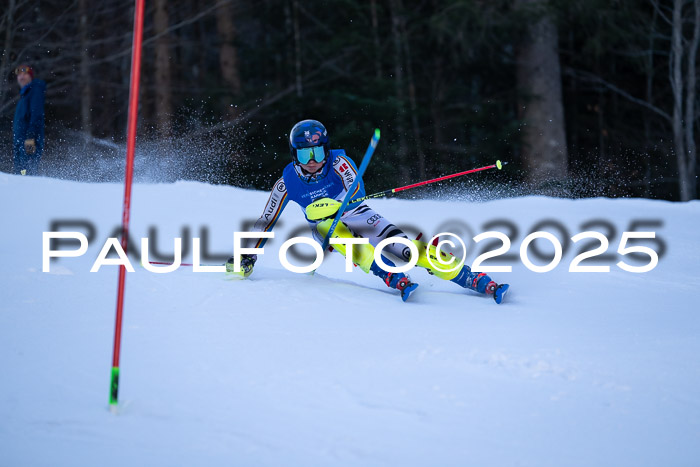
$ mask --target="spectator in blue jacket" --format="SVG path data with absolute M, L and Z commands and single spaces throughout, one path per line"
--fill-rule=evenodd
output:
M 34 78 L 34 71 L 30 65 L 21 65 L 15 69 L 17 81 L 21 89 L 19 101 L 16 108 L 13 125 L 14 173 L 24 175 L 37 175 L 44 144 L 44 105 L 46 84 L 42 81 Z

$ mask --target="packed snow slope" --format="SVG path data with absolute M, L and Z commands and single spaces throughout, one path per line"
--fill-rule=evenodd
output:
M 104 243 L 120 225 L 123 189 L 120 184 L 92 184 L 0 174 L 2 236 L 0 262 L 0 466 L 173 466 L 177 465 L 302 466 L 322 465 L 405 466 L 523 465 L 528 466 L 688 466 L 700 463 L 700 202 L 678 203 L 633 199 L 560 199 L 529 197 L 474 203 L 443 200 L 375 200 L 370 206 L 412 234 L 450 231 L 468 239 L 487 230 L 501 230 L 511 238 L 510 258 L 485 265 L 512 266 L 512 272 L 491 272 L 494 280 L 511 283 L 511 292 L 502 305 L 416 269 L 410 275 L 421 286 L 406 304 L 377 278 L 356 270 L 345 272 L 343 258 L 334 252 L 313 275 L 292 273 L 281 265 L 276 252 L 287 237 L 307 235 L 299 208 L 290 203 L 249 280 L 226 280 L 224 273 L 196 273 L 186 266 L 166 275 L 149 272 L 132 256 L 135 272 L 127 274 L 122 344 L 119 414 L 108 411 L 118 267 L 107 265 L 89 272 Z M 191 237 L 206 238 L 206 255 L 229 255 L 234 233 L 259 216 L 268 196 L 262 192 L 190 182 L 133 187 L 131 231 L 137 250 L 139 238 L 149 237 L 152 250 L 171 257 L 176 236 L 190 247 L 183 260 L 191 263 Z M 526 267 L 518 254 L 524 237 L 535 230 L 549 231 L 568 246 L 557 268 L 539 274 Z M 42 272 L 42 232 L 53 230 L 85 232 L 91 241 L 83 257 L 53 259 L 49 272 Z M 655 231 L 656 239 L 639 241 L 659 254 L 658 266 L 646 273 L 630 273 L 615 265 L 619 261 L 642 267 L 650 256 L 633 259 L 618 252 L 622 231 Z M 575 255 L 600 244 L 565 240 L 589 229 L 609 236 L 608 257 L 580 265 L 609 265 L 610 272 L 568 272 Z M 547 240 L 538 240 L 527 249 L 534 264 L 546 266 L 553 250 Z M 469 263 L 485 245 L 467 241 Z

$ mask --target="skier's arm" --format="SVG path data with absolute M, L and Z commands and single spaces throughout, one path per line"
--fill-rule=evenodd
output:
M 285 186 L 284 179 L 280 178 L 274 185 L 272 189 L 269 197 L 261 216 L 255 223 L 250 232 L 271 232 L 288 201 L 287 191 Z M 262 238 L 260 239 L 249 239 L 246 243 L 246 247 L 253 248 L 262 248 L 268 239 Z
M 272 230 L 288 201 L 286 188 L 282 177 L 274 185 L 262 214 L 249 232 L 269 232 Z M 257 259 L 257 254 L 242 254 L 240 261 L 240 274 L 244 277 L 248 277 L 252 272 L 255 263 Z M 243 241 L 243 247 L 248 248 L 263 248 L 268 238 L 250 238 Z M 227 272 L 235 273 L 235 258 L 232 256 L 226 263 Z

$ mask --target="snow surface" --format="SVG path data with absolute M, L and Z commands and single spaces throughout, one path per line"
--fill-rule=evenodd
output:
M 507 219 L 518 227 L 510 252 L 517 255 L 522 238 L 541 220 L 558 220 L 572 237 L 590 220 L 607 221 L 617 229 L 609 247 L 609 273 L 571 273 L 567 267 L 580 248 L 571 245 L 559 266 L 547 274 L 529 271 L 516 256 L 511 273 L 491 273 L 493 279 L 513 285 L 503 306 L 415 269 L 410 275 L 421 286 L 406 304 L 377 278 L 356 270 L 346 274 L 342 256 L 331 254 L 314 276 L 285 271 L 276 256 L 283 239 L 298 235 L 305 225 L 296 205 L 289 205 L 249 280 L 226 280 L 218 273 L 195 273 L 185 266 L 170 274 L 154 274 L 138 266 L 127 277 L 122 346 L 119 414 L 109 413 L 108 401 L 116 300 L 117 266 L 103 266 L 97 274 L 88 272 L 105 241 L 121 223 L 122 185 L 92 184 L 0 174 L 2 234 L 0 272 L 0 466 L 347 465 L 375 466 L 540 465 L 681 466 L 700 465 L 700 245 L 700 202 L 680 203 L 633 199 L 562 199 L 528 197 L 477 203 L 441 201 L 376 200 L 370 204 L 394 223 L 432 235 L 442 228 L 471 229 L 465 240 L 488 229 L 488 222 Z M 172 253 L 172 240 L 187 226 L 194 236 L 209 228 L 209 251 L 222 255 L 232 251 L 232 233 L 259 215 L 268 193 L 190 182 L 134 186 L 131 225 L 135 240 L 157 227 L 157 250 Z M 621 233 L 638 219 L 658 222 L 653 229 L 666 247 L 657 268 L 645 274 L 628 273 L 614 265 L 618 260 L 644 265 L 616 254 Z M 55 220 L 83 220 L 95 226 L 95 237 L 84 257 L 54 259 L 49 273 L 42 272 L 42 235 Z

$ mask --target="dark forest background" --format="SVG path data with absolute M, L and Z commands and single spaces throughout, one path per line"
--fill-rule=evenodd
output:
M 697 199 L 696 136 L 700 111 L 696 89 L 697 50 L 700 39 L 700 0 L 305 0 L 194 0 L 182 1 L 148 0 L 146 4 L 137 165 L 160 181 L 182 178 L 268 189 L 290 158 L 286 138 L 291 126 L 300 119 L 316 118 L 328 126 L 333 147 L 343 147 L 359 163 L 375 127 L 382 129 L 382 141 L 365 178 L 369 193 L 504 160 L 508 170 L 457 182 L 511 190 L 518 193 L 544 193 L 565 196 L 637 196 L 675 200 Z M 3 51 L 0 63 L 0 170 L 11 171 L 10 136 L 18 89 L 13 71 L 21 62 L 33 65 L 37 78 L 47 81 L 46 126 L 47 141 L 42 170 L 45 175 L 92 180 L 121 180 L 123 171 L 134 5 L 130 0 L 1 0 L 4 4 L 0 18 L 0 41 Z

